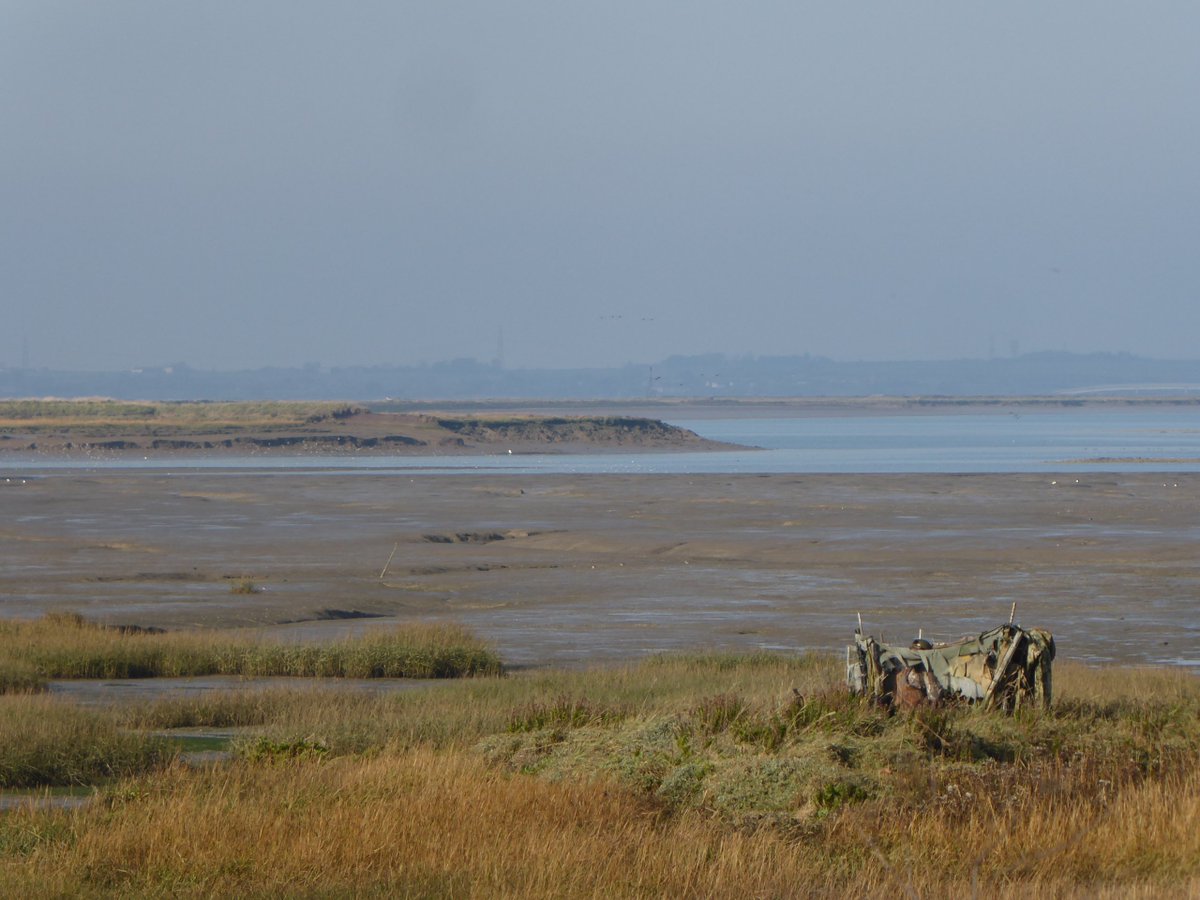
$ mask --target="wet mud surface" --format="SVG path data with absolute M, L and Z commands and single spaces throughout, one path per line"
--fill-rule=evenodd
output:
M 1200 667 L 1200 476 L 1180 474 L 950 475 L 371 475 L 122 470 L 35 473 L 0 481 L 0 616 L 29 618 L 52 610 L 75 611 L 106 624 L 169 628 L 254 627 L 268 634 L 320 640 L 409 621 L 460 621 L 493 642 L 508 663 L 519 666 L 603 664 L 676 649 L 817 649 L 842 652 L 860 612 L 869 631 L 895 641 L 915 636 L 952 637 L 1004 622 L 1015 599 L 1021 624 L 1052 629 L 1062 658 Z

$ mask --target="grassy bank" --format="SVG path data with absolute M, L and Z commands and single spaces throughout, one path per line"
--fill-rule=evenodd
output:
M 36 679 L 136 678 L 223 675 L 373 678 L 444 678 L 501 674 L 503 665 L 489 648 L 464 629 L 454 626 L 416 625 L 374 632 L 325 644 L 307 644 L 264 639 L 257 635 L 228 631 L 153 632 L 104 627 L 72 615 L 53 614 L 37 620 L 0 620 L 0 686 L 21 689 L 36 686 Z
M 422 691 L 356 696 L 330 689 L 243 691 L 167 700 L 136 708 L 93 711 L 119 734 L 143 734 L 176 726 L 245 728 L 234 762 L 200 770 L 148 761 L 143 773 L 105 789 L 102 800 L 72 812 L 24 810 L 0 816 L 0 879 L 14 894 L 241 895 L 388 893 L 403 896 L 758 896 L 979 893 L 994 896 L 1190 896 L 1200 884 L 1200 680 L 1166 670 L 1101 671 L 1060 664 L 1055 709 L 1012 716 L 966 708 L 895 717 L 846 697 L 837 685 L 838 662 L 823 657 L 695 655 L 662 657 L 619 668 L 446 682 Z M 0 697 L 0 735 L 15 734 L 13 710 L 29 718 L 53 698 Z

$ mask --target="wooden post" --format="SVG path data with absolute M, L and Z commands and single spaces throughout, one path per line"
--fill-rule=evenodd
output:
M 394 546 L 379 576 L 379 580 L 382 580 L 385 576 L 387 571 L 394 556 L 398 549 L 398 541 Z
M 1018 647 L 1024 640 L 1025 636 L 1023 632 L 1017 632 L 1011 639 L 1010 644 L 994 672 L 994 677 L 985 694 L 984 701 L 984 706 L 989 709 L 993 706 L 997 689 L 1007 672 Z

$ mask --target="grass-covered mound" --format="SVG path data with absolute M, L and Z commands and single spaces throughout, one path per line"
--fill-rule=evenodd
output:
M 1004 807 L 1034 795 L 1102 805 L 1121 789 L 1147 781 L 1192 776 L 1200 758 L 1200 689 L 1188 675 L 1141 673 L 1130 677 L 1142 682 L 1150 698 L 1068 696 L 1051 712 L 1031 710 L 1012 716 L 965 705 L 898 716 L 836 686 L 764 700 L 736 692 L 709 693 L 674 707 L 640 710 L 604 705 L 586 696 L 564 695 L 513 710 L 506 733 L 489 735 L 477 745 L 487 758 L 515 772 L 555 779 L 608 777 L 673 809 L 692 808 L 709 812 L 736 826 L 808 827 L 839 809 L 858 804 L 915 811 L 928 803 L 965 812 L 976 803 Z

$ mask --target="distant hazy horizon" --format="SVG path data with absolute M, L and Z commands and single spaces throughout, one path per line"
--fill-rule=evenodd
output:
M 1010 355 L 976 356 L 912 359 L 841 359 L 820 354 L 727 354 L 716 351 L 696 354 L 675 354 L 655 360 L 633 360 L 611 365 L 583 365 L 516 366 L 496 358 L 486 359 L 470 356 L 402 362 L 377 363 L 354 361 L 331 363 L 315 360 L 287 365 L 215 366 L 194 363 L 188 360 L 164 361 L 120 368 L 87 368 L 79 366 L 54 367 L 31 365 L 27 367 L 0 359 L 0 370 L 19 371 L 42 371 L 84 374 L 93 373 L 111 374 L 184 370 L 199 373 L 231 374 L 272 369 L 324 372 L 346 368 L 437 368 L 467 365 L 491 367 L 510 372 L 566 372 L 582 370 L 618 370 L 628 368 L 648 370 L 678 362 L 690 362 L 710 358 L 714 361 L 752 365 L 761 362 L 806 360 L 844 366 L 934 365 L 979 364 L 1055 359 L 1066 361 L 1138 361 L 1151 364 L 1200 363 L 1200 352 L 1184 357 L 1154 357 L 1120 351 L 1077 352 L 1056 350 L 1036 350 Z
M 1035 351 L 1112 352 L 1166 360 L 1191 359 L 1200 325 L 1200 106 L 1193 97 L 1200 80 L 1200 6 L 1176 1 L 1134 5 L 1099 0 L 1009 4 L 627 3 L 580 6 L 543 2 L 325 3 L 308 0 L 166 4 L 142 0 L 12 0 L 0 5 L 0 367 L 110 372 L 178 364 L 213 371 L 305 366 L 407 366 L 453 359 L 501 360 L 506 369 L 607 368 L 706 353 L 886 361 L 1008 358 Z

